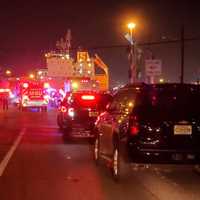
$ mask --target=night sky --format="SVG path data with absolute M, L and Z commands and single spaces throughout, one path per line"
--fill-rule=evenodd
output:
M 17 75 L 27 73 L 36 68 L 40 68 L 45 67 L 43 53 L 49 49 L 54 50 L 56 41 L 66 33 L 69 28 L 72 30 L 72 47 L 81 46 L 85 48 L 104 46 L 121 45 L 127 45 L 128 43 L 123 36 L 127 31 L 126 24 L 131 20 L 137 22 L 137 27 L 134 34 L 138 43 L 147 42 L 176 39 L 180 38 L 180 33 L 181 25 L 184 24 L 185 28 L 185 37 L 200 37 L 200 5 L 195 1 L 162 0 L 158 1 L 154 0 L 135 0 L 126 1 L 128 0 L 86 1 L 44 1 L 13 1 L 1 3 L 0 10 L 0 67 L 4 68 L 8 67 L 14 70 Z M 179 81 L 180 71 L 180 44 L 156 45 L 143 48 L 144 53 L 148 47 L 152 50 L 155 58 L 162 59 L 163 65 L 163 77 L 167 80 L 174 82 Z M 119 48 L 91 50 L 90 53 L 98 53 L 109 67 L 111 74 L 112 84 L 121 83 L 125 83 L 128 81 L 127 74 L 128 69 L 127 52 L 126 48 Z M 186 42 L 185 69 L 185 80 L 188 81 L 196 80 L 200 75 L 200 41 Z

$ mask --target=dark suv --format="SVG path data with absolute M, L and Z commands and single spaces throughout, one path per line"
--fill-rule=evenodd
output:
M 109 161 L 114 178 L 118 178 L 123 163 L 136 162 L 161 162 L 184 163 L 199 163 L 200 157 L 200 109 L 199 105 L 200 99 L 200 95 L 199 86 L 187 84 L 159 84 L 155 85 L 148 85 L 134 86 L 134 85 L 122 88 L 115 96 L 105 112 L 98 117 L 95 128 L 96 135 L 94 149 L 94 158 L 97 163 L 102 158 Z
M 82 92 L 76 92 L 68 93 L 62 102 L 58 110 L 57 121 L 58 126 L 63 130 L 65 134 L 69 134 L 74 133 L 74 136 L 93 137 L 93 132 L 94 124 L 98 115 L 104 110 L 107 104 L 110 100 L 112 98 L 111 95 L 107 94 L 95 93 L 97 92 L 80 91 Z

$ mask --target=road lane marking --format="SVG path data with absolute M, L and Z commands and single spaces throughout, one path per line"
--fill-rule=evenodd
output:
M 1 163 L 0 164 L 0 177 L 2 176 L 10 160 L 16 149 L 20 143 L 22 138 L 26 131 L 26 128 L 22 129 L 20 133 L 16 139 L 12 146 L 5 156 Z

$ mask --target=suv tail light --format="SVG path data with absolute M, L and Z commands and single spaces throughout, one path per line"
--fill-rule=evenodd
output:
M 137 135 L 139 131 L 139 127 L 136 125 L 134 125 L 130 127 L 130 134 L 133 136 Z
M 138 134 L 139 132 L 139 126 L 137 116 L 131 116 L 130 119 L 130 135 L 134 136 Z

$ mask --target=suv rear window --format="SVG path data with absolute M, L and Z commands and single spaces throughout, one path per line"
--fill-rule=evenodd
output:
M 167 118 L 182 118 L 186 117 L 190 118 L 192 117 L 196 117 L 200 115 L 200 109 L 199 105 L 200 99 L 200 95 L 199 91 L 194 88 L 187 86 L 189 87 L 169 87 L 161 88 L 163 87 L 155 88 L 153 89 L 151 93 L 146 98 L 145 97 L 141 103 L 135 110 L 139 110 L 138 111 L 139 114 L 142 119 L 149 119 L 153 117 L 158 118 L 166 119 Z

